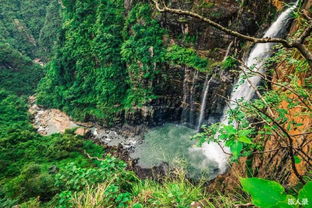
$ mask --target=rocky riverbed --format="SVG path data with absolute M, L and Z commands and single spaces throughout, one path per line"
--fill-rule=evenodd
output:
M 144 127 L 140 126 L 133 127 L 131 126 L 125 125 L 118 129 L 110 128 L 112 129 L 106 128 L 94 123 L 90 123 L 77 122 L 72 119 L 65 113 L 57 109 L 46 109 L 40 106 L 35 103 L 35 97 L 31 96 L 29 99 L 29 113 L 31 114 L 33 126 L 37 129 L 38 133 L 42 135 L 50 135 L 56 133 L 64 133 L 66 129 L 75 129 L 75 133 L 78 135 L 85 136 L 92 139 L 109 146 L 116 147 L 121 145 L 123 149 L 131 149 L 138 143 L 142 142 L 142 138 Z
M 204 172 L 207 179 L 215 177 L 217 172 L 213 162 L 204 160 L 201 152 L 190 151 L 196 142 L 189 140 L 196 132 L 195 130 L 178 124 L 165 124 L 152 129 L 142 125 L 133 126 L 126 124 L 117 128 L 107 128 L 94 123 L 90 123 L 77 122 L 72 119 L 65 113 L 57 109 L 46 109 L 40 106 L 35 103 L 35 97 L 29 97 L 29 104 L 30 106 L 29 111 L 32 117 L 33 125 L 41 135 L 50 135 L 56 133 L 63 133 L 68 129 L 75 129 L 75 134 L 79 135 L 92 140 L 106 148 L 109 153 L 127 162 L 129 169 L 133 170 L 142 178 L 159 178 L 164 175 L 168 174 L 170 169 L 178 167 L 188 168 L 191 177 L 196 177 Z

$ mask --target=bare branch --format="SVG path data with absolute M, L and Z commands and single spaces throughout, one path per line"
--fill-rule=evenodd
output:
M 281 150 L 282 149 L 289 148 L 287 147 L 280 147 L 275 149 L 264 151 L 260 151 L 254 152 L 251 154 L 262 154 L 269 153 Z
M 303 16 L 306 20 L 311 21 L 312 19 L 309 15 L 308 13 L 309 13 L 305 8 L 302 12 Z
M 220 147 L 224 154 L 226 154 L 232 156 L 232 154 L 225 151 L 221 144 L 218 142 L 217 143 L 219 147 Z
M 159 12 L 168 12 L 173 14 L 184 15 L 196 18 L 226 33 L 235 37 L 255 43 L 279 43 L 283 45 L 284 47 L 289 48 L 296 48 L 301 54 L 308 62 L 311 68 L 312 68 L 312 53 L 305 47 L 303 43 L 306 38 L 310 35 L 311 31 L 311 23 L 310 25 L 305 31 L 303 35 L 298 39 L 292 42 L 289 42 L 288 40 L 281 38 L 258 38 L 246 35 L 230 29 L 225 27 L 218 23 L 197 13 L 185 10 L 170 8 L 166 6 L 164 2 L 162 2 L 162 6 L 160 6 L 160 4 L 158 0 L 151 0 L 154 4 L 156 8 Z
M 312 20 L 307 24 L 309 25 L 304 31 L 298 39 L 298 42 L 301 44 L 303 44 L 306 38 L 311 34 L 312 30 Z
M 249 81 L 248 76 L 246 79 L 250 86 L 254 89 L 256 93 L 262 101 L 267 106 L 268 110 L 272 117 L 273 116 L 274 116 L 272 109 L 270 107 L 262 96 L 261 93 L 260 93 L 255 85 L 254 86 L 252 82 L 250 82 L 250 79 Z M 240 67 L 245 76 L 247 76 L 247 75 L 244 68 L 242 67 Z
M 255 206 L 251 203 L 246 203 L 248 204 L 239 204 L 233 205 L 236 207 L 234 208 L 247 207 L 251 207 Z
M 84 149 L 84 153 L 89 159 L 93 159 L 99 161 L 104 161 L 106 160 L 96 157 L 94 157 L 90 156 Z
M 288 139 L 289 143 L 289 149 L 291 164 L 293 170 L 298 179 L 304 184 L 305 184 L 305 182 L 303 178 L 299 173 L 297 169 L 294 156 L 295 156 L 294 151 L 293 139 L 291 137 L 288 133 L 279 123 L 275 121 L 275 119 L 270 116 L 265 112 L 260 109 L 256 106 L 252 104 L 250 105 L 260 112 L 269 118 L 281 131 L 285 134 Z

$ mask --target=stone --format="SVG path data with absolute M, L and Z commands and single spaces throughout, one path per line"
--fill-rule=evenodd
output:
M 80 127 L 76 129 L 75 134 L 81 136 L 85 136 L 91 131 L 89 129 L 82 127 Z

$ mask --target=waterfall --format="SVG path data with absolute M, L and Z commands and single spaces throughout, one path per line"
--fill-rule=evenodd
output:
M 209 80 L 208 78 L 209 76 L 207 73 L 204 84 L 203 91 L 201 98 L 202 98 L 201 102 L 201 106 L 200 113 L 198 121 L 196 128 L 197 131 L 199 131 L 204 119 L 205 111 L 206 107 L 207 97 L 211 80 L 212 80 L 212 75 Z M 223 61 L 225 61 L 228 56 L 229 56 L 230 52 L 231 49 L 234 42 L 235 41 L 231 41 L 227 48 Z
M 212 142 L 210 143 L 205 143 L 199 148 L 193 148 L 189 151 L 202 151 L 208 161 L 214 161 L 218 163 L 219 173 L 221 174 L 225 172 L 227 168 L 227 162 L 228 156 L 224 152 L 229 152 L 229 148 L 223 147 L 225 145 Z M 245 65 L 250 68 L 257 72 L 262 73 L 265 71 L 263 66 L 267 58 L 268 58 L 272 55 L 274 43 L 257 43 L 251 51 L 247 60 L 246 59 Z M 239 78 L 238 83 L 244 82 L 239 85 L 237 89 L 234 88 L 231 94 L 230 99 L 231 101 L 229 105 L 231 109 L 236 107 L 236 100 L 240 99 L 251 100 L 255 93 L 255 89 L 251 86 L 250 87 L 249 81 L 254 86 L 258 85 L 261 79 L 261 77 L 257 75 L 247 78 L 248 80 L 244 80 L 244 73 L 242 73 Z M 277 19 L 270 27 L 266 32 L 263 37 L 267 37 L 271 38 L 276 37 L 281 37 L 285 35 L 288 24 L 292 13 L 297 6 L 299 1 L 295 5 L 289 8 L 279 15 Z M 223 124 L 228 124 L 228 119 L 226 115 L 228 108 L 225 108 L 223 117 L 220 122 Z
M 233 44 L 234 44 L 234 41 L 231 41 L 227 48 L 223 61 L 225 61 L 229 55 Z
M 250 53 L 245 65 L 249 68 L 256 72 L 260 73 L 264 73 L 265 67 L 263 67 L 267 59 L 272 55 L 273 51 L 273 47 L 276 43 L 257 43 L 254 47 Z M 238 86 L 238 88 L 231 93 L 230 100 L 231 100 L 230 105 L 231 109 L 236 107 L 236 101 L 242 98 L 246 100 L 251 100 L 255 93 L 255 89 L 251 86 L 253 86 L 257 86 L 261 80 L 261 76 L 257 75 L 248 78 L 248 82 L 244 77 L 244 73 L 241 73 L 238 83 L 244 82 Z M 298 5 L 296 4 L 285 11 L 284 11 L 265 33 L 264 38 L 269 38 L 280 37 L 284 36 L 290 19 L 290 15 L 296 7 Z M 249 84 L 249 81 L 252 85 Z
M 228 121 L 226 113 L 230 107 L 230 109 L 236 108 L 236 103 L 239 99 L 250 100 L 252 99 L 256 92 L 253 86 L 258 86 L 261 80 L 261 76 L 255 75 L 251 77 L 245 78 L 246 69 L 243 66 L 242 70 L 244 70 L 240 75 L 237 83 L 241 84 L 236 89 L 234 88 L 231 94 L 229 106 L 224 109 L 223 116 L 220 123 L 227 124 Z M 272 54 L 275 43 L 257 43 L 253 48 L 250 53 L 248 59 L 244 62 L 245 66 L 254 71 L 258 73 L 264 73 L 265 67 L 263 67 L 266 61 Z M 297 6 L 298 2 L 296 4 L 284 11 L 270 27 L 266 32 L 262 38 L 272 38 L 281 37 L 285 35 L 288 24 L 292 13 Z
M 185 70 L 183 85 L 183 95 L 182 106 L 181 123 L 184 123 L 189 125 L 192 126 L 194 125 L 194 110 L 195 112 L 194 100 L 195 88 L 196 82 L 198 78 L 198 72 L 199 71 L 195 70 L 192 72 L 191 68 L 186 67 Z
M 210 83 L 212 79 L 212 75 L 209 80 L 208 77 L 209 79 L 209 75 L 207 74 L 205 79 L 203 91 L 202 95 L 201 106 L 200 113 L 196 129 L 197 129 L 197 131 L 199 130 L 204 119 L 205 112 L 206 106 L 207 97 L 209 89 Z
M 198 70 L 195 70 L 194 73 L 193 77 L 192 84 L 190 91 L 190 104 L 189 121 L 190 125 L 193 126 L 194 124 L 194 113 L 195 109 L 193 108 L 195 108 L 194 103 L 194 96 L 196 92 L 195 91 L 195 85 L 198 78 Z

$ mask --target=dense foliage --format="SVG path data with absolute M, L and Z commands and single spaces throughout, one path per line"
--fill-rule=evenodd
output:
M 119 119 L 117 115 L 122 111 L 147 104 L 156 99 L 160 80 L 168 76 L 168 67 L 188 67 L 199 71 L 204 74 L 208 72 L 209 59 L 201 57 L 193 47 L 193 37 L 185 36 L 181 37 L 182 41 L 172 41 L 169 32 L 164 29 L 156 18 L 151 7 L 148 3 L 133 2 L 130 10 L 126 12 L 123 0 L 10 0 L 2 0 L 0 10 L 0 208 L 6 208 L 16 206 L 23 208 L 54 207 L 58 208 L 129 207 L 137 208 L 150 207 L 168 208 L 172 207 L 185 208 L 192 206 L 219 207 L 244 207 L 253 205 L 264 208 L 275 207 L 311 207 L 312 200 L 311 165 L 311 157 L 303 147 L 308 145 L 310 131 L 299 135 L 303 139 L 301 145 L 295 144 L 299 133 L 306 131 L 305 118 L 311 118 L 311 72 L 308 64 L 292 50 L 277 48 L 275 55 L 267 63 L 268 74 L 261 77 L 267 82 L 257 88 L 257 98 L 250 101 L 238 100 L 237 106 L 228 112 L 228 124 L 217 123 L 208 127 L 203 127 L 203 131 L 194 137 L 201 143 L 213 141 L 224 145 L 230 149 L 231 163 L 239 163 L 241 158 L 246 158 L 246 176 L 236 181 L 241 187 L 236 186 L 234 194 L 216 194 L 206 189 L 206 183 L 199 181 L 189 181 L 183 169 L 176 169 L 160 182 L 148 179 L 140 179 L 131 171 L 127 169 L 127 163 L 110 155 L 108 150 L 81 136 L 75 134 L 75 129 L 68 130 L 63 134 L 39 135 L 33 127 L 28 112 L 27 96 L 37 93 L 38 102 L 46 107 L 62 109 L 76 119 L 83 120 L 104 121 L 110 125 Z M 290 161 L 289 171 L 299 182 L 296 187 L 285 186 L 283 181 L 273 177 L 268 180 L 256 177 L 258 169 L 253 166 L 253 159 L 263 160 L 266 141 L 275 138 L 278 144 L 277 149 L 270 149 L 269 154 L 282 150 L 286 153 L 282 161 Z M 229 71 L 237 69 L 240 62 L 236 57 L 229 57 L 216 68 Z M 276 65 L 280 65 L 282 59 L 284 68 L 291 69 L 288 75 L 281 79 L 275 76 Z M 46 75 L 42 66 L 33 62 L 36 57 L 46 61 L 51 60 L 46 66 Z M 298 173 L 297 166 L 307 166 L 307 174 L 302 176 Z M 213 8 L 214 4 L 201 1 L 198 7 Z M 244 74 L 244 78 L 253 76 L 256 72 L 251 68 Z M 311 38 L 307 43 L 311 48 Z M 213 12 L 214 17 L 221 15 Z
M 154 97 L 153 88 L 154 87 L 153 80 L 155 80 L 156 76 L 161 76 L 160 72 L 161 64 L 164 58 L 164 47 L 162 37 L 164 35 L 164 31 L 160 26 L 157 21 L 153 19 L 151 15 L 152 11 L 148 4 L 137 4 L 130 12 L 127 17 L 124 28 L 124 36 L 125 40 L 122 46 L 121 54 L 127 65 L 127 68 L 129 80 L 129 87 L 127 96 L 125 100 L 125 105 L 127 106 L 143 104 Z
M 122 1 L 113 0 L 105 1 L 76 1 L 72 2 L 65 2 L 64 21 L 56 56 L 49 65 L 46 77 L 42 81 L 38 90 L 38 102 L 43 105 L 62 109 L 78 120 L 100 119 L 114 123 L 116 113 L 134 106 L 140 106 L 147 103 L 156 98 L 154 91 L 157 86 L 155 82 L 156 77 L 166 74 L 164 66 L 166 63 L 178 65 L 186 65 L 204 71 L 207 67 L 207 60 L 198 56 L 194 50 L 174 45 L 167 50 L 163 38 L 167 33 L 152 16 L 152 11 L 149 5 L 140 3 L 135 5 L 126 16 Z M 188 59 L 182 60 L 188 55 L 192 55 Z
M 182 65 L 194 68 L 195 69 L 202 72 L 207 72 L 208 68 L 208 60 L 197 55 L 195 50 L 191 48 L 186 48 L 176 45 L 172 45 L 174 46 L 168 47 L 166 55 L 166 60 L 171 64 L 178 65 Z
M 54 4 L 55 7 L 53 11 L 50 8 L 49 16 L 54 16 L 54 20 L 49 18 L 49 22 L 46 23 L 50 24 L 54 24 L 55 21 L 58 21 L 57 12 L 59 8 L 57 0 L 50 1 L 48 0 L 2 0 L 1 2 L 0 15 L 0 40 L 10 44 L 14 48 L 26 56 L 29 56 L 31 59 L 48 57 L 51 55 L 48 53 L 41 53 L 41 48 L 37 47 L 42 43 L 39 43 L 39 39 L 43 39 L 43 33 L 50 33 L 50 41 L 56 40 L 56 35 L 53 31 L 57 31 L 57 28 L 43 28 L 48 26 L 45 23 L 45 19 L 47 7 L 50 4 Z
M 38 42 L 38 46 L 40 51 L 40 55 L 39 56 L 44 60 L 42 61 L 47 61 L 53 56 L 53 52 L 54 52 L 57 45 L 57 41 L 58 39 L 61 26 L 61 8 L 60 4 L 58 0 L 51 0 L 46 8 L 46 13 L 44 23 L 41 29 L 40 30 Z
M 36 88 L 39 81 L 43 76 L 43 70 L 41 66 L 32 62 L 28 57 L 24 56 L 10 45 L 7 43 L 0 43 L 0 87 L 5 89 L 8 91 L 15 93 L 19 95 L 29 95 L 33 93 L 35 88 Z
M 85 140 L 69 131 L 64 134 L 56 134 L 49 136 L 40 136 L 31 126 L 27 112 L 27 106 L 24 100 L 2 90 L 0 94 L 0 111 L 1 115 L 0 120 L 0 141 L 1 147 L 0 158 L 0 208 L 7 208 L 17 204 L 21 207 L 56 207 L 60 208 L 81 207 L 144 207 L 188 207 L 193 201 L 202 200 L 208 203 L 205 198 L 208 197 L 203 188 L 203 183 L 196 186 L 187 181 L 183 172 L 177 173 L 177 179 L 166 178 L 162 185 L 157 182 L 146 180 L 139 180 L 132 172 L 125 170 L 127 164 L 107 154 L 104 158 L 105 150 L 91 141 Z M 223 203 L 223 199 L 230 204 L 229 200 L 220 196 L 215 196 L 216 203 Z M 99 159 L 90 159 L 86 154 L 90 155 Z
M 115 191 L 109 194 L 111 203 L 114 204 L 111 200 L 116 200 L 117 205 L 119 203 L 117 198 L 125 190 L 130 191 L 131 186 L 130 182 L 135 180 L 130 172 L 125 171 L 125 163 L 108 155 L 101 161 L 94 161 L 88 158 L 86 154 L 102 158 L 104 151 L 102 147 L 96 145 L 90 141 L 87 141 L 69 131 L 63 135 L 59 134 L 55 134 L 50 136 L 40 136 L 30 124 L 28 115 L 26 101 L 5 91 L 0 90 L 0 111 L 1 115 L 0 120 L 0 142 L 1 146 L 0 159 L 0 198 L 0 207 L 6 208 L 18 203 L 31 200 L 29 203 L 36 203 L 31 199 L 39 197 L 40 201 L 45 202 L 50 201 L 47 206 L 56 207 L 66 207 L 69 202 L 63 199 L 66 194 L 80 191 L 86 187 L 90 186 L 110 180 L 115 177 L 114 182 L 109 184 L 109 188 Z
M 38 102 L 45 105 L 62 109 L 79 119 L 85 119 L 89 117 L 106 118 L 112 113 L 118 111 L 118 107 L 122 102 L 125 92 L 125 66 L 120 57 L 120 46 L 122 42 L 121 33 L 123 26 L 123 9 L 121 1 L 75 1 L 75 3 L 71 3 L 64 13 L 65 17 L 60 39 L 60 46 L 57 52 L 56 57 L 49 65 L 47 75 L 39 87 Z

